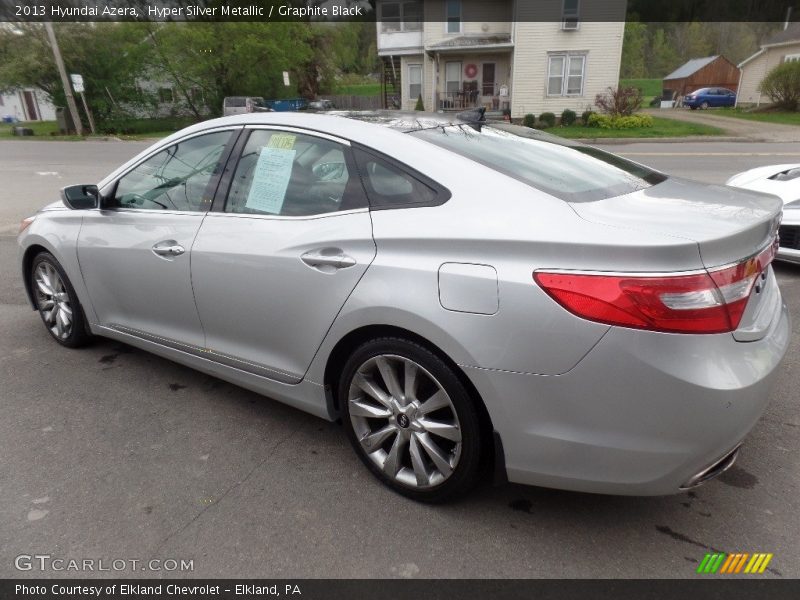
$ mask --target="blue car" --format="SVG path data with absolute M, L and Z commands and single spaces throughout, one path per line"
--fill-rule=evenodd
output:
M 712 107 L 719 107 L 734 106 L 736 99 L 736 93 L 726 88 L 701 88 L 685 96 L 683 104 L 694 110 L 698 108 L 705 109 Z

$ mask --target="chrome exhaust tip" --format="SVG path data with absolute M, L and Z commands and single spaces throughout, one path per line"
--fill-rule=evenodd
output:
M 735 462 L 742 444 L 739 444 L 722 457 L 692 477 L 678 489 L 682 491 L 688 490 L 699 486 L 720 475 L 730 468 Z

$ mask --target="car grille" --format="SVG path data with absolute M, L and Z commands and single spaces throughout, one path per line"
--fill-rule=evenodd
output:
M 792 226 L 782 225 L 779 229 L 779 237 L 780 239 L 779 244 L 781 248 L 800 250 L 800 226 Z

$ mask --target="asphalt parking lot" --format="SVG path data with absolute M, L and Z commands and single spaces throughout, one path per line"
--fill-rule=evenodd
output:
M 465 578 L 570 577 L 691 577 L 706 551 L 774 553 L 767 577 L 800 577 L 800 406 L 800 267 L 775 267 L 793 318 L 794 335 L 767 412 L 746 442 L 736 467 L 693 493 L 653 498 L 599 496 L 517 486 L 482 487 L 460 503 L 436 507 L 417 504 L 392 493 L 371 477 L 350 448 L 339 425 L 328 423 L 221 381 L 116 342 L 102 340 L 78 352 L 56 346 L 25 302 L 16 262 L 15 236 L 18 220 L 55 198 L 61 185 L 95 181 L 147 145 L 130 142 L 53 142 L 13 141 L 0 144 L 0 364 L 0 577 L 80 576 L 84 573 L 15 569 L 18 555 L 44 554 L 63 559 L 193 560 L 192 572 L 132 570 L 96 575 L 211 577 L 461 577 Z M 608 148 L 671 173 L 715 183 L 751 166 L 800 161 L 800 144 L 686 143 L 613 145 Z

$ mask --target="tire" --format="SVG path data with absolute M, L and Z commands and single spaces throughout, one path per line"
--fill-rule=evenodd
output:
M 400 494 L 421 502 L 439 503 L 463 495 L 477 482 L 485 443 L 476 402 L 452 368 L 433 352 L 415 342 L 403 338 L 387 337 L 370 340 L 358 347 L 344 365 L 337 392 L 344 414 L 343 421 L 348 437 L 356 452 L 367 467 L 382 482 Z
M 700 107 L 701 107 L 702 110 L 706 110 L 710 107 L 709 106 L 708 102 L 703 102 Z
M 690 106 L 690 109 L 693 110 L 697 110 L 697 106 Z
M 55 341 L 65 347 L 77 348 L 85 345 L 93 338 L 88 331 L 84 313 L 76 294 L 65 272 L 53 255 L 47 252 L 42 252 L 33 259 L 29 275 L 30 288 L 38 311 L 47 330 Z

